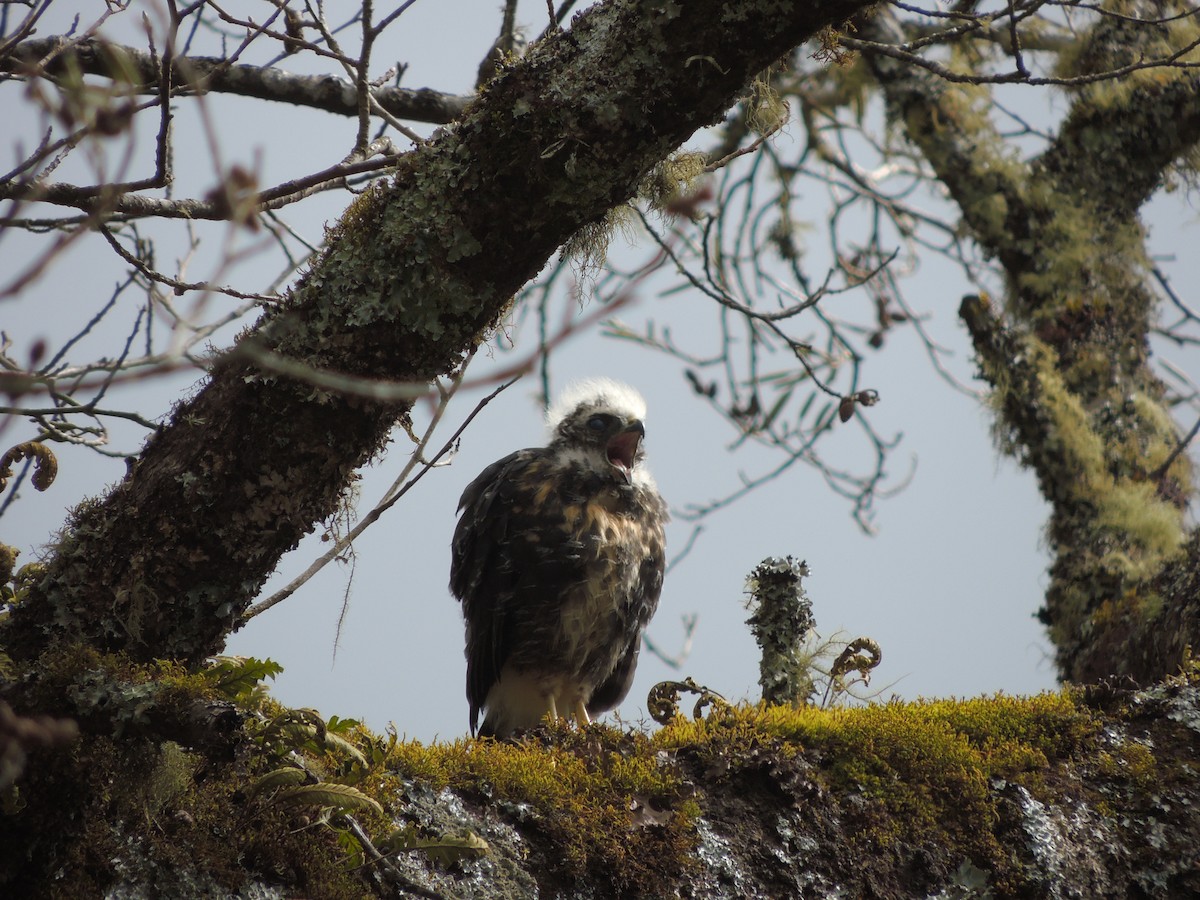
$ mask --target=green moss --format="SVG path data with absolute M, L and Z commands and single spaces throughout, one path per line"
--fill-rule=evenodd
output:
M 955 200 L 963 212 L 965 223 L 981 246 L 992 250 L 1009 247 L 1012 241 L 1012 227 L 1008 220 L 1010 209 L 1021 196 L 1029 174 L 1028 168 L 1015 151 L 1000 139 L 990 118 L 991 96 L 986 86 L 956 85 L 939 86 L 936 105 L 913 103 L 906 107 L 902 124 L 906 133 L 919 147 L 937 172 L 956 172 L 965 165 L 969 171 L 949 180 Z M 969 145 L 970 153 L 964 151 L 964 145 Z
M 1138 580 L 1151 575 L 1182 546 L 1185 536 L 1180 509 L 1157 494 L 1153 484 L 1115 478 L 1112 473 L 1108 449 L 1076 393 L 1068 389 L 1059 370 L 1056 353 L 1036 338 L 1028 337 L 1026 345 L 1030 363 L 1037 372 L 1039 392 L 1038 400 L 1045 415 L 1046 429 L 1044 447 L 1039 451 L 1057 460 L 1056 470 L 1073 474 L 1047 486 L 1059 494 L 1050 499 L 1073 500 L 1095 511 L 1093 526 L 1112 535 L 1109 564 Z
M 998 884 L 1004 881 L 1009 855 L 993 834 L 999 815 L 989 782 L 997 777 L 1020 783 L 1036 795 L 1049 791 L 1043 779 L 1051 764 L 1074 752 L 1099 729 L 1098 719 L 1067 693 L 1048 693 L 1026 698 L 999 696 L 969 700 L 934 700 L 825 710 L 809 707 L 760 706 L 731 709 L 702 721 L 677 720 L 656 735 L 655 744 L 674 751 L 686 747 L 736 767 L 739 760 L 755 760 L 760 754 L 754 750 L 775 739 L 779 753 L 815 755 L 827 784 L 840 795 L 858 793 L 874 803 L 877 814 L 866 817 L 852 839 L 864 852 L 895 844 L 950 847 L 997 873 Z
M 1144 744 L 1133 740 L 1127 740 L 1119 744 L 1112 752 L 1101 752 L 1098 756 L 1098 767 L 1100 772 L 1110 778 L 1124 778 L 1130 780 L 1138 789 L 1149 792 L 1154 790 L 1160 782 L 1160 772 L 1151 749 Z
M 1020 894 L 1023 875 L 1002 842 L 1000 782 L 1017 783 L 1046 803 L 1062 801 L 1064 789 L 1080 790 L 1079 777 L 1061 777 L 1112 731 L 1071 692 L 900 703 L 837 709 L 764 705 L 720 708 L 701 721 L 680 718 L 653 734 L 604 727 L 549 727 L 516 744 L 464 739 L 431 745 L 373 734 L 353 721 L 282 707 L 255 686 L 277 669 L 266 661 L 228 659 L 207 675 L 167 664 L 139 665 L 77 649 L 50 659 L 46 685 L 74 678 L 85 695 L 105 678 L 124 678 L 132 698 L 150 687 L 183 705 L 222 694 L 238 697 L 247 714 L 225 760 L 164 741 L 90 734 L 69 753 L 38 764 L 22 785 L 23 812 L 0 819 L 0 839 L 16 846 L 30 834 L 65 836 L 52 855 L 32 844 L 32 866 L 17 872 L 0 864 L 0 884 L 21 886 L 25 871 L 45 873 L 53 865 L 87 893 L 100 894 L 113 883 L 112 859 L 143 880 L 160 871 L 204 872 L 231 891 L 251 877 L 314 897 L 362 896 L 362 851 L 337 815 L 319 816 L 317 808 L 280 802 L 278 791 L 306 787 L 312 796 L 355 790 L 354 815 L 377 843 L 399 828 L 434 846 L 446 846 L 445 834 L 416 835 L 423 815 L 409 808 L 415 797 L 452 789 L 468 811 L 506 810 L 536 857 L 528 863 L 544 887 L 588 883 L 607 896 L 666 896 L 694 860 L 700 816 L 740 823 L 746 809 L 728 810 L 729 795 L 773 778 L 771 798 L 798 778 L 825 796 L 820 814 L 834 816 L 847 844 L 837 851 L 861 854 L 887 868 L 912 851 L 936 855 L 935 869 L 953 870 L 965 858 L 989 873 L 995 889 Z M 1134 787 L 1152 785 L 1162 774 L 1147 746 L 1130 741 L 1102 745 L 1099 771 Z M 285 764 L 289 787 L 269 787 L 261 776 Z
M 1137 219 L 1115 222 L 1111 216 L 1104 216 L 1088 202 L 1062 203 L 1062 185 L 1048 178 L 1032 178 L 1026 184 L 1025 197 L 1031 209 L 1037 211 L 1040 224 L 1025 253 L 1038 264 L 1017 273 L 1015 287 L 1023 297 L 1034 324 L 1057 317 L 1083 313 L 1096 317 L 1122 301 L 1120 286 L 1131 284 L 1131 276 L 1145 272 L 1144 233 Z M 1086 285 L 1086 294 L 1080 291 Z
M 839 752 L 827 762 L 847 786 L 855 773 L 883 766 L 894 771 L 908 771 L 910 761 L 921 768 L 939 769 L 938 760 L 950 763 L 967 762 L 985 776 L 1008 777 L 1046 765 L 1048 759 L 1071 751 L 1096 728 L 1094 718 L 1067 693 L 1047 693 L 1027 698 L 1002 695 L 969 700 L 926 700 L 849 708 L 819 709 L 815 707 L 762 706 L 742 707 L 701 721 L 677 720 L 657 734 L 654 743 L 667 749 L 688 745 L 710 745 L 737 756 L 767 735 L 804 747 L 835 747 Z
M 43 896 L 48 878 L 74 896 L 101 896 L 119 880 L 154 885 L 166 895 L 185 896 L 194 877 L 215 890 L 235 890 L 251 879 L 293 887 L 308 896 L 358 899 L 365 891 L 333 829 L 304 829 L 306 810 L 273 804 L 269 797 L 251 798 L 246 789 L 271 760 L 270 753 L 257 751 L 254 736 L 267 717 L 247 716 L 244 731 L 230 733 L 222 751 L 214 744 L 209 753 L 148 735 L 166 722 L 187 723 L 191 714 L 220 703 L 217 680 L 170 662 L 136 664 L 119 655 L 104 655 L 76 645 L 49 652 L 39 662 L 37 679 L 23 682 L 22 709 L 80 718 L 82 737 L 65 751 L 45 751 L 32 759 L 19 783 L 19 810 L 0 817 L 0 844 L 13 850 L 0 861 L 0 885 L 14 896 Z M 250 692 L 247 701 L 263 709 L 270 703 Z
M 558 875 L 571 879 L 587 876 L 613 885 L 619 895 L 657 896 L 664 892 L 687 864 L 695 839 L 691 824 L 700 809 L 695 802 L 686 800 L 680 773 L 659 755 L 656 741 L 641 733 L 627 733 L 597 725 L 580 732 L 562 723 L 516 745 L 466 739 L 428 746 L 419 742 L 391 741 L 382 760 L 384 774 L 372 777 L 380 795 L 396 793 L 387 786 L 396 777 L 421 781 L 437 789 L 448 788 L 487 800 L 527 805 L 533 814 L 534 827 L 544 830 L 562 857 L 547 861 L 551 868 L 562 867 Z M 636 827 L 649 809 L 655 828 Z
M 255 685 L 278 668 L 256 660 L 226 660 L 210 672 L 192 672 L 172 663 L 133 664 L 124 658 L 71 646 L 44 658 L 39 695 L 28 699 L 41 710 L 55 709 L 49 698 L 71 696 L 71 709 L 98 715 L 74 750 L 38 766 L 21 782 L 21 813 L 0 819 L 0 840 L 24 850 L 15 856 L 35 860 L 17 872 L 0 864 L 0 884 L 34 886 L 51 862 L 84 893 L 102 894 L 118 878 L 113 859 L 130 880 L 159 883 L 158 871 L 206 872 L 228 890 L 252 878 L 297 888 L 310 897 L 353 897 L 362 895 L 362 850 L 336 816 L 317 816 L 327 794 L 352 811 L 363 826 L 380 841 L 404 812 L 404 786 L 409 780 L 479 798 L 480 804 L 519 803 L 530 811 L 525 827 L 541 830 L 556 851 L 545 868 L 564 880 L 582 879 L 611 885 L 616 894 L 659 895 L 689 863 L 699 806 L 685 792 L 679 771 L 667 763 L 648 736 L 595 726 L 581 733 L 563 726 L 518 745 L 463 740 L 430 746 L 374 736 L 353 720 L 323 719 L 311 710 L 283 708 Z M 173 742 L 135 736 L 150 718 L 184 716 L 188 710 L 222 700 L 233 696 L 246 712 L 240 732 L 229 735 L 230 759 L 221 761 Z M 284 764 L 295 767 L 302 784 L 281 788 L 262 787 L 262 776 Z M 283 802 L 279 790 L 304 793 L 313 803 Z
M 16 561 L 21 551 L 6 544 L 0 543 L 0 588 L 11 590 L 8 583 L 12 580 L 16 567 Z M 0 595 L 0 602 L 9 600 L 9 595 Z
M 1168 65 L 1136 69 L 1118 78 L 1106 78 L 1071 89 L 1096 109 L 1121 109 L 1136 101 L 1136 93 L 1157 89 L 1190 77 L 1189 71 L 1178 63 L 1194 65 L 1200 58 L 1200 51 L 1194 46 L 1200 37 L 1200 26 L 1186 4 L 1169 2 L 1163 4 L 1162 17 L 1170 20 L 1157 25 L 1138 22 L 1136 30 L 1127 23 L 1118 20 L 1096 28 L 1090 39 L 1074 42 L 1060 49 L 1055 58 L 1055 74 L 1066 78 L 1109 71 L 1133 61 L 1150 61 L 1172 57 L 1185 47 L 1193 47 L 1188 52 L 1179 55 Z M 1109 2 L 1106 6 L 1129 16 L 1129 4 Z
M 1131 628 L 1140 623 L 1151 622 L 1161 614 L 1164 602 L 1162 596 L 1155 591 L 1143 589 L 1129 589 L 1118 596 L 1106 599 L 1097 605 L 1086 618 L 1086 628 L 1091 629 L 1106 628 L 1116 626 Z

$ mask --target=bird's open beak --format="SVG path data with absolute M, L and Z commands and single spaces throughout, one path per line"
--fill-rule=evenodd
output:
M 607 444 L 606 451 L 609 462 L 618 472 L 626 483 L 630 483 L 632 478 L 632 470 L 640 443 L 645 433 L 643 424 L 639 421 L 635 421 L 611 438 Z

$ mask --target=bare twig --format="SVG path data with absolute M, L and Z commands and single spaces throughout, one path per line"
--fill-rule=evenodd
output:
M 648 633 L 642 633 L 642 644 L 646 651 L 659 659 L 670 668 L 680 670 L 689 657 L 693 647 L 694 635 L 699 618 L 698 614 L 693 613 L 684 615 L 681 618 L 684 630 L 684 636 L 679 651 L 672 655 L 666 654 L 650 637 Z
M 379 501 L 363 519 L 300 575 L 270 597 L 250 607 L 243 616 L 244 622 L 266 611 L 289 597 L 329 563 L 340 556 L 352 542 L 394 505 L 429 471 L 437 466 L 442 459 L 454 449 L 460 436 L 482 409 L 504 390 L 513 384 L 516 379 L 505 382 L 480 401 L 442 448 L 428 461 L 423 458 L 424 451 L 443 415 L 450 400 L 462 385 L 462 379 L 468 359 L 447 388 L 439 388 L 439 401 L 430 423 L 401 473 Z

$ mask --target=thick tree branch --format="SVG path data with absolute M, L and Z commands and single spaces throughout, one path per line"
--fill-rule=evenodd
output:
M 649 170 L 701 126 L 718 121 L 753 75 L 820 29 L 862 9 L 862 0 L 811 3 L 742 2 L 735 8 L 717 0 L 658 6 L 624 0 L 598 4 L 533 48 L 523 62 L 493 79 L 485 97 L 444 134 L 399 160 L 394 184 L 377 187 L 357 199 L 331 234 L 328 247 L 278 309 L 268 312 L 250 338 L 318 370 L 405 382 L 426 381 L 446 372 L 502 318 L 518 288 L 539 269 L 565 239 L 632 195 Z M 29 658 L 57 640 L 78 640 L 143 658 L 167 656 L 197 661 L 217 650 L 282 554 L 335 509 L 355 469 L 378 453 L 407 404 L 342 397 L 262 370 L 236 353 L 215 366 L 210 382 L 151 440 L 128 479 L 101 501 L 81 507 L 34 593 L 15 613 L 6 638 L 13 655 Z
M 1029 164 L 1019 161 L 989 121 L 984 88 L 957 88 L 885 55 L 867 58 L 887 99 L 890 116 L 919 147 L 960 208 L 972 237 L 1002 264 L 1009 292 L 1007 319 L 978 299 L 963 304 L 962 315 L 972 334 L 982 373 L 995 389 L 1000 432 L 1009 450 L 1035 471 L 1043 494 L 1052 507 L 1049 543 L 1055 555 L 1042 618 L 1050 627 L 1063 677 L 1082 680 L 1117 672 L 1151 678 L 1171 673 L 1181 662 L 1181 647 L 1157 656 L 1138 642 L 1152 636 L 1152 628 L 1130 628 L 1128 621 L 1192 602 L 1189 596 L 1160 597 L 1150 584 L 1168 567 L 1178 565 L 1186 537 L 1182 501 L 1194 491 L 1187 458 L 1176 458 L 1158 483 L 1148 476 L 1166 461 L 1179 437 L 1163 401 L 1164 388 L 1149 363 L 1148 332 L 1156 298 L 1146 282 L 1144 236 L 1135 215 L 1169 165 L 1192 150 L 1200 136 L 1200 74 L 1194 68 L 1167 68 L 1081 89 L 1047 151 Z M 1183 38 L 1154 23 L 1102 16 L 1086 36 L 1076 66 L 1081 71 L 1107 71 L 1143 57 L 1169 56 Z M 901 43 L 905 35 L 897 19 L 885 10 L 863 27 L 870 40 Z M 1117 627 L 1121 635 L 1098 643 L 1098 633 Z M 1113 653 L 1113 642 L 1130 641 L 1123 653 Z M 1185 640 L 1200 640 L 1194 627 Z M 1196 619 L 1180 614 L 1180 626 Z
M 1132 217 L 1162 183 L 1165 171 L 1194 148 L 1200 139 L 1200 69 L 1194 63 L 1188 68 L 1172 68 L 1140 73 L 1115 84 L 1095 84 L 1080 91 L 1052 146 L 1037 160 L 1038 169 L 1052 180 L 1057 191 L 1112 210 L 1113 217 Z M 1162 26 L 1105 20 L 1090 34 L 1079 56 L 1085 65 L 1091 59 L 1093 67 L 1136 60 L 1171 51 L 1170 33 Z

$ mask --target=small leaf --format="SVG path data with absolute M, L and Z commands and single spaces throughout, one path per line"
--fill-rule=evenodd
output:
M 327 721 L 326 726 L 329 731 L 340 734 L 344 734 L 354 729 L 362 724 L 361 720 L 350 718 L 342 718 L 332 714 Z
M 542 151 L 540 155 L 542 159 L 549 159 L 558 153 L 566 144 L 566 138 L 554 142 Z
M 285 788 L 279 791 L 275 798 L 275 802 L 290 805 L 308 805 L 333 808 L 343 811 L 366 809 L 382 814 L 384 809 L 377 801 L 351 786 L 332 783 L 322 783 Z
M 306 780 L 308 774 L 302 769 L 292 766 L 288 766 L 269 772 L 258 779 L 246 790 L 247 796 L 252 797 L 264 792 L 280 787 L 299 784 Z
M 385 838 L 375 843 L 377 847 L 383 854 L 390 854 L 409 849 L 420 840 L 419 834 L 415 825 L 410 823 L 392 830 Z
M 363 768 L 368 768 L 368 762 L 364 754 L 352 743 L 339 735 L 327 730 L 325 734 L 324 747 L 332 751 L 339 751 L 352 757 L 355 762 Z
M 271 742 L 281 738 L 287 747 L 294 749 L 307 745 L 310 741 L 314 750 L 325 747 L 327 734 L 325 722 L 315 710 L 304 708 L 297 708 L 288 710 L 274 718 L 264 730 L 264 741 Z
M 448 866 L 463 859 L 477 859 L 485 855 L 490 848 L 486 841 L 469 829 L 463 835 L 451 835 L 430 839 L 421 838 L 415 826 L 410 824 L 393 831 L 378 844 L 379 848 L 389 854 L 410 851 L 421 851 L 439 864 Z
M 414 848 L 423 851 L 434 861 L 447 866 L 464 859 L 477 859 L 485 856 L 490 848 L 486 841 L 469 829 L 463 836 L 449 836 L 433 842 L 426 842 Z
M 855 398 L 852 396 L 846 396 L 841 399 L 838 410 L 839 419 L 843 423 L 847 422 L 854 415 L 855 409 Z
M 792 387 L 783 391 L 775 403 L 768 412 L 760 424 L 760 429 L 765 431 L 770 428 L 773 423 L 791 397 L 793 392 Z
M 269 678 L 273 680 L 284 669 L 281 665 L 270 659 L 261 660 L 251 657 L 216 657 L 211 666 L 202 673 L 214 683 L 218 691 L 233 700 L 243 699 L 251 695 L 261 682 Z

